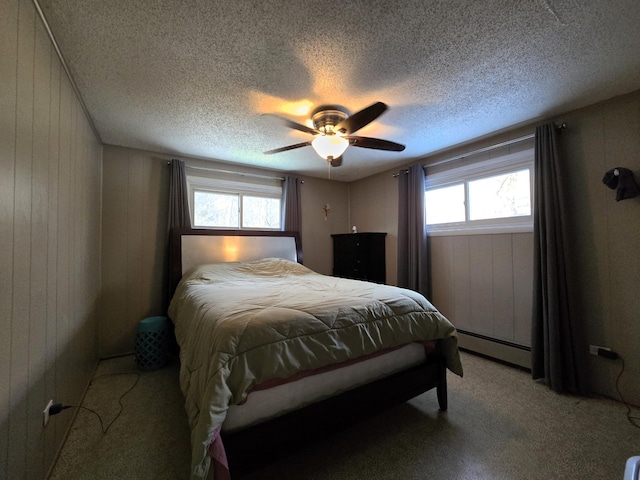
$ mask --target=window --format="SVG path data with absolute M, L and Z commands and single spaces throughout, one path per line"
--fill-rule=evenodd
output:
M 475 180 L 469 181 L 468 186 L 469 217 L 470 221 L 477 220 L 523 216 L 531 215 L 530 175 L 529 168 L 505 173 Z
M 427 230 L 430 235 L 514 232 L 533 230 L 532 217 L 533 151 L 529 150 L 466 166 L 455 168 L 448 171 L 427 176 L 425 195 L 425 211 Z
M 282 192 L 281 181 L 276 179 L 268 180 L 258 179 L 254 182 L 242 182 L 226 180 L 217 178 L 188 176 L 189 194 L 192 217 L 192 225 L 197 228 L 244 229 L 281 230 L 281 198 Z
M 273 198 L 244 195 L 243 197 L 242 224 L 243 227 L 260 229 L 280 229 L 281 215 L 281 202 L 280 198 Z

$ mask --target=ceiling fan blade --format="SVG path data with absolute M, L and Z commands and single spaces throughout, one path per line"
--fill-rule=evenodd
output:
M 294 129 L 307 133 L 315 135 L 320 134 L 319 131 L 301 124 L 292 121 L 274 114 L 262 114 L 264 115 L 276 118 L 278 120 L 283 124 L 288 127 Z
M 264 154 L 268 154 L 266 155 L 278 153 L 286 151 L 311 145 L 311 141 L 306 141 L 308 142 L 304 142 L 275 149 L 264 152 Z
M 338 131 L 347 135 L 353 133 L 371 122 L 381 115 L 388 107 L 382 102 L 377 102 L 357 112 L 339 123 L 334 127 L 334 131 Z
M 350 146 L 354 146 L 364 148 L 392 151 L 403 151 L 405 148 L 405 146 L 391 141 L 374 138 L 355 136 L 347 136 Z
M 338 167 L 342 165 L 343 161 L 343 155 L 340 156 L 334 159 L 331 159 L 330 164 L 333 167 Z

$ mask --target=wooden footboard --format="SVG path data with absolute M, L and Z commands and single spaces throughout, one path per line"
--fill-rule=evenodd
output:
M 432 389 L 436 387 L 439 406 L 442 411 L 447 409 L 446 365 L 443 358 L 438 355 L 429 355 L 423 364 L 346 392 L 287 414 L 240 431 L 221 435 L 227 454 L 231 475 L 235 479 L 256 469 L 310 442 L 327 436 L 337 431 Z

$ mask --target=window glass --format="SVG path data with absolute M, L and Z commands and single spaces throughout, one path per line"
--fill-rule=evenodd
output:
M 529 232 L 533 230 L 533 196 L 532 189 L 534 174 L 533 149 L 525 149 L 517 152 L 498 155 L 489 159 L 463 165 L 427 174 L 425 186 L 425 221 L 429 235 L 457 235 Z
M 211 170 L 204 168 L 192 167 L 197 174 L 187 175 L 191 218 L 194 228 L 202 228 L 279 230 L 281 226 L 281 214 L 282 178 L 260 175 L 242 174 L 240 180 L 235 172 Z
M 529 169 L 524 169 L 518 171 L 496 175 L 468 182 L 469 196 L 469 220 L 476 220 L 525 216 L 531 215 L 531 205 Z
M 275 198 L 243 195 L 242 202 L 242 226 L 245 228 L 255 228 L 276 229 L 280 229 L 280 198 Z
M 194 226 L 205 227 L 234 228 L 239 228 L 239 195 L 235 194 L 229 194 L 214 192 L 194 191 Z
M 459 222 L 465 222 L 465 194 L 464 183 L 454 185 L 440 188 L 429 189 L 425 193 L 425 202 L 426 224 L 430 225 Z

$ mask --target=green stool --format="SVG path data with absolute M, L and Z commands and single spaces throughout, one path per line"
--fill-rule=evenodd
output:
M 135 356 L 136 364 L 139 369 L 147 371 L 159 369 L 167 363 L 169 356 L 170 337 L 171 327 L 170 320 L 165 316 L 155 316 L 143 319 L 139 324 L 137 329 L 135 345 Z

